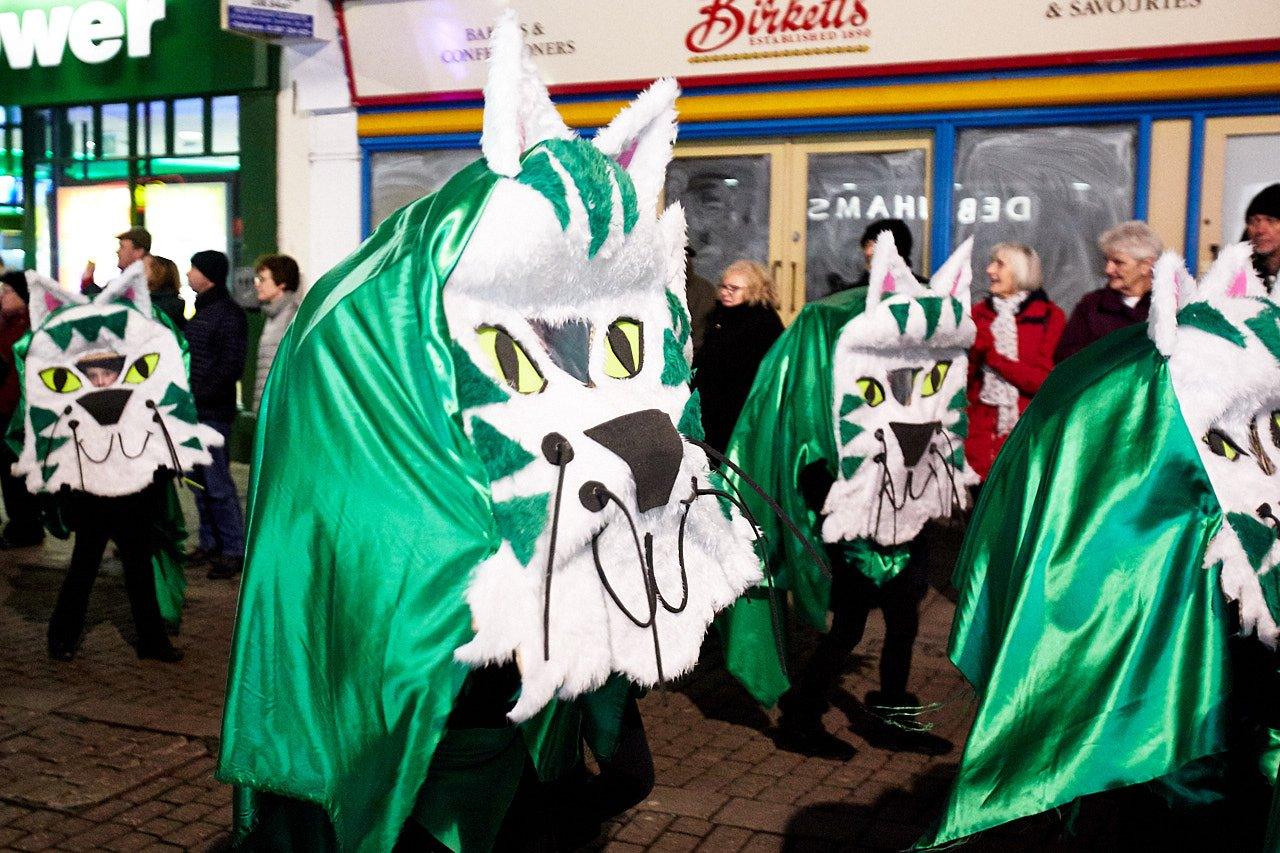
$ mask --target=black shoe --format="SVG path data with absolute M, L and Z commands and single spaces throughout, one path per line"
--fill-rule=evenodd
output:
M 195 567 L 210 562 L 214 555 L 198 547 L 193 550 L 185 554 L 185 562 L 188 567 Z
M 73 660 L 75 655 L 75 647 L 58 644 L 50 643 L 48 647 L 48 651 L 49 657 L 53 660 L 61 662 L 69 662 Z
M 168 644 L 156 647 L 138 647 L 137 652 L 138 660 L 156 660 L 168 663 L 176 663 L 184 659 L 185 652 Z
M 242 573 L 244 561 L 242 557 L 214 557 L 210 568 L 206 575 L 208 579 L 216 580 L 233 578 Z
M 4 535 L 0 536 L 0 550 L 35 547 L 41 545 L 44 539 L 44 532 L 11 534 L 7 531 Z
M 797 723 L 789 720 L 784 716 L 778 727 L 771 734 L 771 738 L 779 749 L 808 756 L 847 761 L 853 757 L 857 751 L 855 747 L 826 731 L 818 720 Z

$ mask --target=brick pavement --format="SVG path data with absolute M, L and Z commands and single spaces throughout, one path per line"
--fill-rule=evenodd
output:
M 72 664 L 53 663 L 45 655 L 45 626 L 69 553 L 68 544 L 49 540 L 43 548 L 0 554 L 0 848 L 19 850 L 208 850 L 225 846 L 231 817 L 230 790 L 213 780 L 236 584 L 206 580 L 202 569 L 189 572 L 188 602 L 179 644 L 188 654 L 178 665 L 137 661 L 124 637 L 132 631 L 120 577 L 103 572 L 95 589 L 84 645 Z M 844 684 L 848 695 L 827 716 L 827 725 L 859 749 L 847 764 L 778 751 L 765 734 L 772 722 L 721 669 L 713 641 L 697 671 L 669 689 L 648 694 L 641 703 L 657 772 L 657 785 L 646 802 L 607 825 L 596 847 L 611 851 L 892 850 L 909 846 L 936 814 L 960 751 L 936 758 L 887 752 L 870 746 L 849 729 L 860 715 L 857 699 L 873 686 L 874 658 L 860 658 Z M 913 686 L 925 700 L 948 703 L 935 717 L 938 734 L 962 744 L 972 710 L 965 689 L 944 656 L 953 605 L 932 589 L 924 605 Z M 1052 820 L 984 842 L 982 849 L 1052 848 L 1058 825 Z M 864 648 L 878 650 L 883 631 L 878 615 L 873 615 Z

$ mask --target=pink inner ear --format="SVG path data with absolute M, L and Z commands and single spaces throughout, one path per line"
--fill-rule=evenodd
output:
M 895 282 L 891 273 L 886 273 L 882 285 L 882 293 L 894 293 L 896 290 Z
M 1244 297 L 1247 293 L 1247 276 L 1246 271 L 1242 268 L 1236 274 L 1228 290 L 1227 295 L 1231 297 Z
M 962 285 L 963 272 L 964 272 L 963 268 L 957 270 L 957 272 L 951 288 L 951 296 L 955 296 L 960 292 Z
M 56 309 L 60 306 L 60 302 L 58 300 L 52 293 L 46 292 L 44 295 L 44 300 L 47 311 L 52 311 Z
M 633 141 L 620 152 L 616 159 L 617 161 L 624 169 L 628 167 L 638 147 L 638 139 Z

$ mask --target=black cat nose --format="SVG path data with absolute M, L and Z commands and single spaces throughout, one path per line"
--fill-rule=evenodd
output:
M 584 431 L 584 435 L 606 448 L 624 461 L 629 468 L 636 486 L 637 506 L 641 512 L 664 505 L 669 501 L 683 458 L 683 443 L 670 418 L 658 409 L 649 409 L 624 415 L 602 423 Z
M 941 429 L 939 420 L 925 423 L 890 422 L 890 426 L 901 450 L 905 467 L 912 468 L 917 465 L 928 448 L 933 437 Z
M 111 388 L 88 393 L 79 398 L 77 402 L 102 426 L 109 426 L 117 424 L 133 391 L 129 389 Z

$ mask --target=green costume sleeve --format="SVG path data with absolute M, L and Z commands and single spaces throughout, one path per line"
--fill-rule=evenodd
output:
M 980 705 L 941 825 L 921 846 L 937 845 L 1064 804 L 1080 796 L 1155 779 L 1223 748 L 1227 677 L 1225 615 L 1216 572 L 1203 569 L 1204 550 L 1221 522 L 1221 511 L 1173 393 L 1166 362 L 1147 339 L 1144 326 L 1116 333 L 1062 365 L 1041 389 L 1007 441 L 982 492 L 957 566 L 955 582 L 960 591 L 950 647 L 951 659 L 979 693 Z
M 807 305 L 771 349 L 761 365 L 726 454 L 763 488 L 796 524 L 818 554 L 824 554 L 821 536 L 821 517 L 806 506 L 798 486 L 799 473 L 811 463 L 822 459 L 834 467 L 837 458 L 832 423 L 832 353 L 842 326 L 865 307 L 866 288 L 855 288 Z M 771 707 L 790 686 L 779 662 L 767 593 L 758 589 L 739 599 L 716 623 L 725 641 L 726 666 L 761 704 Z M 825 629 L 830 582 L 801 542 L 785 529 L 764 501 L 730 471 L 726 479 L 747 505 L 764 534 L 777 588 L 789 591 L 802 618 L 819 629 Z
M 355 254 L 315 283 L 282 341 L 261 404 L 248 509 L 248 550 L 232 652 L 219 778 L 229 783 L 317 803 L 327 811 L 343 850 L 390 850 L 413 807 L 466 669 L 453 660 L 453 651 L 472 636 L 464 592 L 474 567 L 498 547 L 484 467 L 458 421 L 457 387 L 441 291 L 492 189 L 496 177 L 477 161 L 433 195 L 409 205 L 384 223 Z M 251 797 L 244 797 L 237 817 L 242 833 L 253 816 Z

